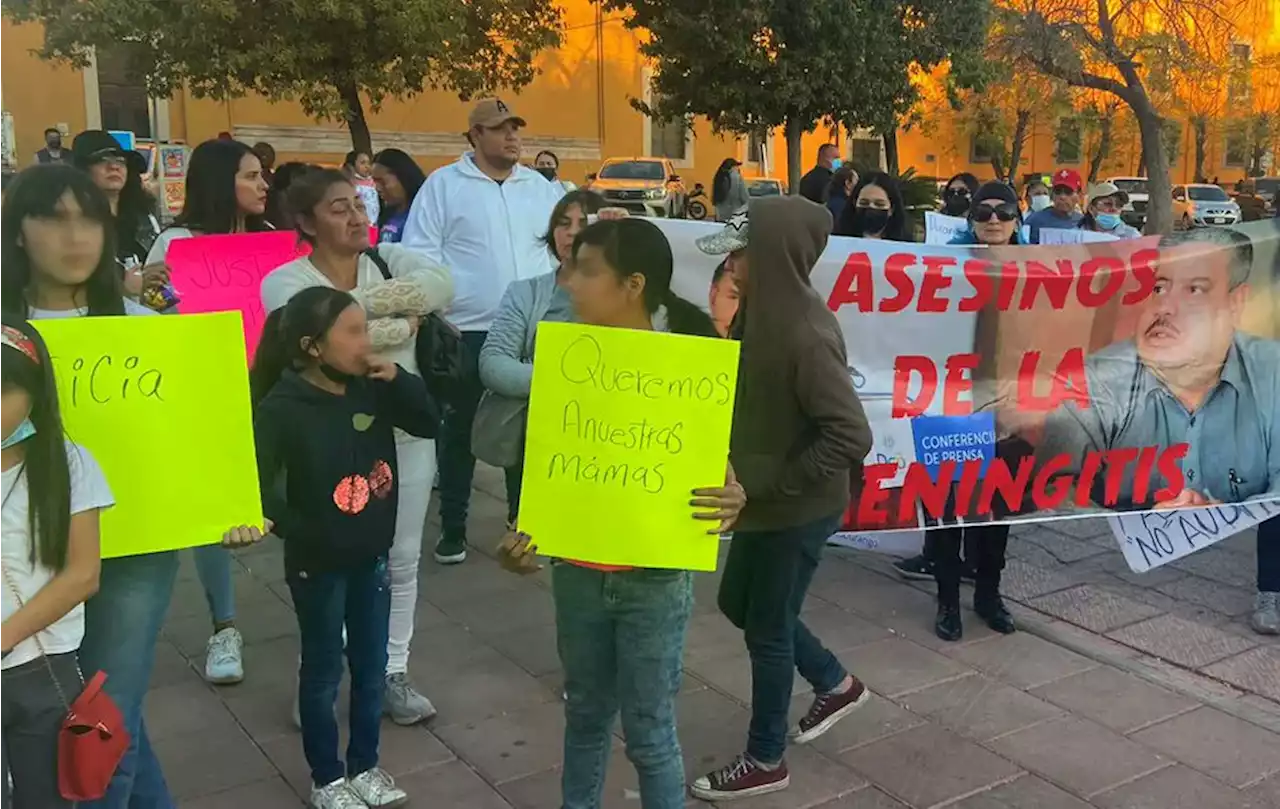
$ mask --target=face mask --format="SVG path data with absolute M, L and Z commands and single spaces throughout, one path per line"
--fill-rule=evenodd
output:
M 1050 197 L 1046 195 L 1038 195 L 1030 197 L 1030 207 L 1033 212 L 1038 212 L 1050 208 L 1052 201 Z
M 853 221 L 855 229 L 863 235 L 872 235 L 881 233 L 887 225 L 890 217 L 890 211 L 870 208 L 856 208 L 854 214 Z
M 841 168 L 843 164 L 842 158 L 835 158 L 832 162 L 832 170 L 837 170 Z
M 1099 213 L 1094 216 L 1095 221 L 1099 227 L 1105 230 L 1113 230 L 1121 224 L 1121 218 L 1119 214 L 1109 213 Z
M 549 181 L 554 181 L 556 178 L 557 170 L 552 167 L 536 167 L 536 171 Z
M 947 191 L 944 196 L 944 207 L 943 212 L 949 215 L 956 216 L 962 216 L 966 214 L 970 207 L 970 197 L 966 194 L 956 194 L 955 192 Z
M 0 445 L 0 449 L 8 449 L 30 438 L 36 434 L 36 430 L 28 415 L 9 436 L 5 437 Z

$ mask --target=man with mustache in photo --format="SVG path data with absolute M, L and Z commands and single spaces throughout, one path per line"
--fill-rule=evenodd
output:
M 1227 229 L 1205 229 L 1163 238 L 1153 291 L 1140 305 L 1133 339 L 1116 343 L 1089 356 L 1085 364 L 1091 402 L 1087 410 L 1068 402 L 1049 416 L 1036 456 L 1042 462 L 1067 454 L 1075 461 L 1061 472 L 1075 475 L 1090 453 L 1121 449 L 1165 448 L 1180 444 L 1188 445 L 1181 464 L 1184 481 L 1181 493 L 1162 502 L 1135 502 L 1133 466 L 1124 474 L 1117 503 L 1106 505 L 1122 509 L 1191 507 L 1280 496 L 1280 343 L 1237 330 L 1248 300 L 1253 248 L 1247 235 Z M 1104 475 L 1099 475 L 1092 500 L 1102 506 Z M 1140 489 L 1155 492 L 1171 481 L 1154 480 Z

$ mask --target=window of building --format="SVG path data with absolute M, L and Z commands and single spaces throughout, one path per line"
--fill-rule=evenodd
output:
M 129 66 L 130 48 L 138 47 L 136 43 L 120 42 L 107 47 L 96 49 L 96 58 L 102 127 L 107 130 L 130 131 L 140 138 L 152 138 L 150 102 L 144 78 L 132 72 Z
M 979 164 L 990 163 L 995 155 L 993 148 L 994 144 L 990 138 L 980 137 L 975 136 L 971 138 L 970 147 L 970 162 Z
M 1065 118 L 1059 121 L 1056 137 L 1056 158 L 1059 163 L 1077 163 L 1081 161 L 1083 140 L 1081 124 L 1077 119 Z
M 852 165 L 863 170 L 881 170 L 881 141 L 876 139 L 851 137 L 849 141 L 850 147 L 850 156 Z
M 763 163 L 768 141 L 768 134 L 764 131 L 755 132 L 749 133 L 747 139 L 747 150 L 745 162 Z

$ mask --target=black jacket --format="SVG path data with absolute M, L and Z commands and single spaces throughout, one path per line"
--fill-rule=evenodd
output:
M 346 395 L 338 396 L 317 387 L 288 370 L 256 408 L 254 427 L 265 516 L 274 523 L 273 533 L 285 540 L 285 570 L 322 572 L 336 570 L 386 554 L 393 543 L 397 511 L 398 473 L 393 426 L 420 437 L 435 437 L 440 417 L 427 394 L 423 379 L 401 369 L 390 383 L 358 378 L 347 385 Z
M 805 174 L 801 180 L 799 188 L 800 195 L 813 202 L 820 204 L 825 204 L 826 190 L 833 176 L 833 171 L 820 165 L 815 167 Z

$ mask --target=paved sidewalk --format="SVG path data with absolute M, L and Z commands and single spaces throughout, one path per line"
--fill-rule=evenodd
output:
M 952 806 L 962 809 L 1270 809 L 1280 808 L 1280 705 L 1263 695 L 1277 673 L 1263 662 L 1261 687 L 1240 689 L 1227 684 L 1242 655 L 1274 656 L 1277 650 L 1222 620 L 1187 612 L 1188 596 L 1148 613 L 1135 585 L 1107 566 L 1112 555 L 1097 537 L 1072 538 L 1041 528 L 1015 537 L 1011 586 L 1035 609 L 1014 605 L 1027 630 L 1009 637 L 994 636 L 966 610 L 966 641 L 949 645 L 932 636 L 933 598 L 923 589 L 898 583 L 883 557 L 833 550 L 816 576 L 805 620 L 875 692 L 871 703 L 810 747 L 789 751 L 793 786 L 785 792 L 737 803 L 744 809 L 892 809 Z M 436 809 L 554 809 L 559 806 L 558 771 L 563 724 L 552 609 L 545 575 L 524 579 L 505 573 L 476 551 L 465 565 L 445 569 L 425 559 L 410 673 L 436 703 L 441 715 L 428 727 L 383 726 L 383 763 L 420 806 Z M 237 556 L 237 604 L 246 644 L 247 681 L 237 686 L 213 689 L 198 677 L 209 628 L 206 605 L 187 559 L 157 656 L 147 719 L 171 786 L 182 807 L 299 807 L 309 781 L 299 738 L 288 719 L 299 650 L 278 547 L 265 546 Z M 716 576 L 700 576 L 696 584 L 698 604 L 687 642 L 685 685 L 680 703 L 680 734 L 690 778 L 724 762 L 744 745 L 751 676 L 739 634 L 715 612 Z M 1178 620 L 1181 615 L 1203 631 L 1171 624 L 1168 634 L 1221 630 L 1227 651 L 1210 660 L 1205 651 L 1180 668 L 1135 648 L 1152 620 Z M 639 809 L 635 777 L 618 744 L 609 773 L 605 809 Z M 473 500 L 473 536 L 483 547 L 495 540 L 505 512 L 498 497 L 479 492 Z M 1172 582 L 1215 578 L 1182 565 Z M 1117 616 L 1099 626 L 1110 638 L 1083 629 L 1113 608 Z M 480 489 L 500 493 L 498 477 L 482 473 Z M 794 709 L 801 712 L 811 697 L 798 681 Z M 1214 562 L 1227 570 L 1239 559 Z

